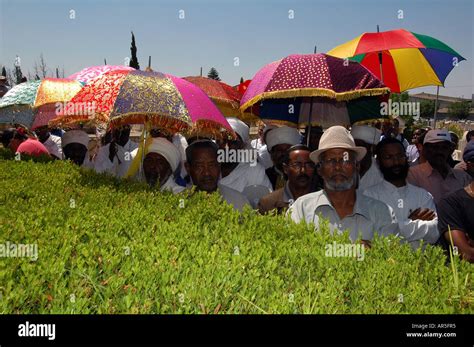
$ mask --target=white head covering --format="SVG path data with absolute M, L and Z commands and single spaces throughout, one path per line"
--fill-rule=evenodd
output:
M 89 141 L 89 137 L 87 133 L 82 130 L 70 130 L 65 133 L 62 137 L 61 144 L 63 149 L 66 145 L 73 143 L 78 143 L 84 145 L 87 149 L 88 147 Z
M 172 172 L 175 172 L 179 165 L 181 160 L 181 156 L 178 149 L 175 145 L 164 138 L 159 137 L 157 138 L 153 138 L 147 149 L 146 154 L 153 152 L 153 153 L 157 153 L 161 155 L 166 159 L 169 164 L 171 168 Z
M 271 151 L 274 146 L 281 144 L 286 144 L 295 145 L 301 143 L 302 136 L 297 129 L 286 126 L 282 126 L 282 127 L 271 129 L 266 136 L 266 142 L 268 150 Z
M 226 118 L 229 124 L 232 128 L 241 138 L 244 143 L 247 144 L 249 143 L 249 133 L 250 129 L 249 128 L 245 123 L 238 119 L 234 117 L 230 117 Z
M 361 126 L 355 125 L 351 127 L 351 134 L 355 140 L 357 139 L 366 142 L 367 144 L 376 145 L 379 143 L 382 133 L 381 131 L 374 127 L 370 127 L 365 125 Z

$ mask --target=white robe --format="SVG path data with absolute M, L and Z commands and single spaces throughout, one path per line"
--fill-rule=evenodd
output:
M 46 141 L 43 144 L 47 149 L 49 153 L 59 159 L 63 159 L 63 155 L 61 141 L 61 137 L 53 135 L 50 135 Z
M 107 172 L 117 177 L 121 178 L 125 176 L 133 160 L 133 156 L 134 150 L 138 148 L 138 144 L 129 140 L 124 146 L 117 145 L 117 153 L 112 163 L 109 158 L 109 153 L 110 143 L 100 148 L 96 157 L 95 162 L 95 170 L 99 173 Z
M 372 162 L 371 166 L 364 175 L 359 181 L 358 189 L 362 192 L 369 188 L 370 187 L 380 183 L 384 181 L 383 175 L 382 174 L 379 168 L 375 158 L 372 158 Z
M 226 186 L 235 190 L 241 193 L 247 186 L 256 185 L 260 185 L 268 187 L 272 192 L 272 185 L 265 172 L 265 168 L 261 164 L 257 163 L 253 166 L 249 163 L 239 163 L 237 167 L 227 176 L 220 179 L 219 184 Z

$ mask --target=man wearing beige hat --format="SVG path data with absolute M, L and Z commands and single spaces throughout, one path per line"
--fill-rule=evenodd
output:
M 359 162 L 363 159 L 367 152 L 364 147 L 356 146 L 353 138 L 347 129 L 341 126 L 333 126 L 324 133 L 320 141 L 319 149 L 311 153 L 310 159 L 317 164 L 317 172 L 324 180 L 324 190 L 308 194 L 298 198 L 288 211 L 288 215 L 296 222 L 314 223 L 316 230 L 319 230 L 319 221 L 320 217 L 328 219 L 331 233 L 341 233 L 345 230 L 349 230 L 351 240 L 355 241 L 359 238 L 364 241 L 372 240 L 374 234 L 385 235 L 394 234 L 399 235 L 398 223 L 392 210 L 384 203 L 366 196 L 356 190 L 358 176 Z
M 451 154 L 452 148 L 451 136 L 447 130 L 443 129 L 436 129 L 428 131 L 423 142 L 423 155 L 426 160 L 424 163 L 411 167 L 409 171 L 407 179 L 410 184 L 423 188 L 432 194 L 436 204 L 445 196 L 455 191 L 463 188 L 470 183 L 472 178 L 465 172 L 461 170 L 451 168 L 448 161 Z
M 375 152 L 375 146 L 379 143 L 382 132 L 376 128 L 363 125 L 364 126 L 358 126 L 356 125 L 351 128 L 351 133 L 357 146 L 365 147 L 367 152 L 363 159 L 360 161 L 359 178 L 360 178 L 358 188 L 359 190 L 364 191 L 370 187 L 380 183 L 384 180 L 374 156 Z

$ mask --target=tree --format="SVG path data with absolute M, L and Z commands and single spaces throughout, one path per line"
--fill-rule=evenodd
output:
M 466 119 L 469 115 L 471 105 L 470 101 L 458 101 L 460 102 L 455 102 L 453 103 L 448 107 L 449 113 L 453 118 L 456 118 L 461 120 Z
M 2 71 L 1 75 L 5 77 L 7 77 L 7 74 L 5 66 L 2 67 Z
M 18 84 L 22 83 L 23 74 L 21 70 L 21 65 L 19 63 L 15 63 L 14 68 L 15 66 L 14 72 L 16 84 Z
M 435 105 L 435 101 L 433 100 L 423 100 L 420 104 L 420 117 L 425 118 L 432 118 L 434 115 Z
M 409 100 L 409 96 L 408 92 L 405 92 L 401 93 L 392 93 L 390 96 L 392 102 L 405 102 Z
M 240 82 L 240 84 L 244 83 L 244 81 L 243 77 L 241 77 Z
M 208 73 L 207 77 L 211 79 L 213 79 L 218 81 L 222 80 L 219 77 L 219 75 L 217 71 L 213 66 Z
M 46 64 L 42 52 L 40 55 L 40 59 L 39 63 L 35 62 L 34 67 L 35 74 L 38 76 L 40 76 L 43 78 L 47 78 L 48 68 Z
M 131 49 L 130 47 L 131 53 L 131 59 L 129 65 L 129 66 L 139 70 L 140 68 L 136 53 L 137 53 L 137 48 L 135 42 L 135 38 L 132 30 L 132 34 Z

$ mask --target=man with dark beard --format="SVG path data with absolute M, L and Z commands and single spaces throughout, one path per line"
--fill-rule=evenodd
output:
M 317 171 L 324 181 L 324 190 L 307 194 L 297 199 L 289 209 L 287 214 L 296 222 L 314 223 L 316 230 L 320 230 L 320 217 L 328 220 L 331 233 L 341 233 L 348 229 L 350 238 L 354 242 L 360 238 L 365 245 L 376 234 L 383 236 L 391 234 L 399 235 L 399 228 L 394 214 L 388 206 L 382 202 L 369 197 L 356 190 L 358 177 L 359 163 L 364 157 L 367 151 L 364 147 L 356 146 L 353 138 L 347 129 L 341 126 L 332 126 L 322 136 L 320 142 L 319 149 L 310 153 L 310 159 L 317 164 Z
M 455 191 L 462 189 L 470 183 L 472 178 L 465 172 L 461 170 L 451 168 L 449 164 L 448 160 L 452 152 L 452 146 L 451 137 L 448 131 L 443 129 L 435 129 L 429 131 L 425 136 L 423 144 L 423 155 L 427 162 L 411 167 L 407 177 L 408 182 L 412 184 L 425 189 L 431 193 L 436 204 L 442 198 Z
M 400 230 L 400 235 L 415 249 L 419 247 L 421 242 L 433 244 L 438 240 L 440 236 L 437 225 L 437 219 L 435 206 L 432 195 L 424 189 L 414 186 L 406 182 L 409 166 L 403 143 L 394 138 L 385 138 L 376 147 L 377 162 L 385 180 L 365 190 L 364 194 L 383 202 L 392 208 L 397 218 Z
M 276 209 L 277 213 L 281 213 L 287 209 L 295 200 L 304 195 L 315 191 L 317 186 L 315 171 L 315 164 L 309 159 L 310 149 L 304 145 L 294 145 L 287 150 L 282 160 L 283 164 L 283 171 L 288 178 L 283 188 L 281 188 L 261 198 L 258 205 L 259 212 L 263 214 L 267 213 L 272 210 Z

